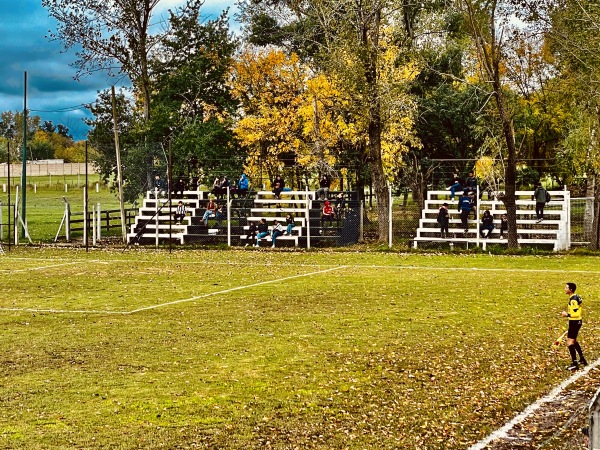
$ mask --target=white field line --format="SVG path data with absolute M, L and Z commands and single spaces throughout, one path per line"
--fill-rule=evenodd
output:
M 106 261 L 98 259 L 62 258 L 49 258 L 43 259 L 45 258 L 25 257 L 13 257 L 7 256 L 1 259 L 15 261 L 65 261 L 74 263 L 78 263 L 91 262 L 103 264 L 109 264 L 113 262 L 130 262 L 125 260 L 114 260 Z
M 582 370 L 577 372 L 546 395 L 530 405 L 523 411 L 516 416 L 502 427 L 492 433 L 486 438 L 471 446 L 468 450 L 483 450 L 489 444 L 498 439 L 503 439 L 508 437 L 508 432 L 545 404 L 555 400 L 561 392 L 571 384 L 588 374 L 589 371 L 600 365 L 600 358 L 586 367 Z
M 193 301 L 212 296 L 224 294 L 254 287 L 277 283 L 283 282 L 288 280 L 311 276 L 347 268 L 347 266 L 340 266 L 331 268 L 299 275 L 295 275 L 277 279 L 255 283 L 248 285 L 240 286 L 220 291 L 205 294 L 198 296 L 188 298 L 151 306 L 136 309 L 129 312 L 130 314 L 160 308 L 167 306 Z
M 219 291 L 208 293 L 202 295 L 173 301 L 155 305 L 144 307 L 129 311 L 93 310 L 71 310 L 49 309 L 21 308 L 0 308 L 0 311 L 9 312 L 53 313 L 58 314 L 97 314 L 120 315 L 128 315 L 149 310 L 156 309 L 182 303 L 189 302 L 209 297 L 228 293 L 259 286 L 283 282 L 288 280 L 321 274 L 337 270 L 341 270 L 347 268 L 347 266 L 339 266 L 318 271 L 265 281 L 236 287 Z
M 35 313 L 66 314 L 92 314 L 115 315 L 126 315 L 131 313 L 128 311 L 121 311 L 99 310 L 72 310 L 50 309 L 23 308 L 0 308 L 0 311 L 5 312 L 28 312 Z
M 501 268 L 487 268 L 469 267 L 469 271 L 514 272 L 539 273 L 572 273 L 595 274 L 600 274 L 600 271 L 584 270 L 569 270 L 565 268 L 555 269 L 523 269 Z M 361 268 L 384 269 L 409 270 L 456 271 L 465 270 L 464 266 L 459 267 L 443 266 L 403 266 L 399 265 L 395 266 L 370 265 L 367 264 L 363 265 L 350 265 L 347 267 L 360 269 Z

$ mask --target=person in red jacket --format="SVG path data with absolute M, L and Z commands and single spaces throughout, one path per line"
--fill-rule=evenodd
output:
M 325 201 L 322 209 L 321 222 L 321 227 L 323 227 L 326 220 L 328 220 L 330 224 L 331 227 L 333 220 L 334 218 L 335 220 L 335 213 L 333 208 L 330 202 L 329 201 Z

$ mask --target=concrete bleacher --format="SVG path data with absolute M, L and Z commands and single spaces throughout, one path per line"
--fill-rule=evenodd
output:
M 277 237 L 277 242 L 291 243 L 295 246 L 299 246 L 299 237 L 307 235 L 308 213 L 315 195 L 313 191 L 290 190 L 282 192 L 279 199 L 275 198 L 274 192 L 268 191 L 258 191 L 254 199 L 254 205 L 250 210 L 250 215 L 245 219 L 249 222 L 258 223 L 261 219 L 265 219 L 269 226 L 270 233 L 271 231 L 273 222 L 276 220 L 281 223 L 284 228 L 286 228 L 285 216 L 289 213 L 294 217 L 295 226 L 291 235 L 285 235 Z M 271 244 L 271 233 L 260 241 Z M 245 242 L 247 235 L 243 233 L 240 237 L 241 242 Z M 245 225 L 244 230 L 249 228 Z
M 148 191 L 127 236 L 128 243 L 135 241 L 154 242 L 168 240 L 176 240 L 183 245 L 191 234 L 198 221 L 202 216 L 207 196 L 206 192 L 193 190 L 195 191 L 184 191 L 182 195 L 176 197 L 172 196 L 170 204 L 166 193 L 157 193 L 153 191 Z M 173 219 L 177 206 L 180 201 L 186 205 L 188 215 L 178 224 Z M 219 234 L 216 228 L 204 227 L 207 235 Z
M 184 244 L 191 243 L 227 243 L 227 245 L 244 245 L 247 241 L 247 231 L 250 224 L 265 219 L 271 230 L 275 220 L 279 221 L 283 227 L 287 227 L 285 216 L 289 213 L 294 218 L 295 226 L 291 234 L 277 237 L 277 246 L 306 246 L 343 245 L 356 241 L 358 237 L 353 237 L 347 233 L 342 237 L 349 203 L 356 193 L 343 192 L 348 201 L 345 207 L 333 223 L 321 227 L 320 218 L 323 201 L 315 199 L 315 191 L 292 190 L 282 191 L 280 198 L 276 198 L 272 191 L 257 191 L 254 198 L 244 197 L 235 199 L 231 196 L 220 200 L 215 199 L 217 205 L 227 205 L 227 216 L 218 220 L 214 217 L 209 218 L 207 226 L 202 221 L 210 193 L 199 191 L 186 191 L 169 201 L 165 194 L 148 191 L 127 236 L 128 242 L 145 243 L 156 243 L 171 240 Z M 187 216 L 179 223 L 174 223 L 174 216 L 179 200 L 187 206 Z M 272 240 L 270 235 L 260 240 L 271 245 Z
M 485 251 L 487 244 L 507 244 L 507 233 L 500 239 L 500 216 L 506 212 L 504 204 L 496 198 L 478 201 L 474 216 L 473 210 L 470 214 L 468 222 L 468 231 L 465 233 L 461 223 L 458 207 L 458 194 L 452 203 L 449 191 L 429 191 L 419 222 L 419 226 L 413 239 L 413 247 L 417 248 L 419 243 L 428 242 L 464 243 L 467 247 L 471 245 L 481 246 Z M 551 195 L 551 201 L 546 204 L 544 211 L 544 220 L 540 222 L 536 220 L 535 203 L 532 199 L 533 191 L 516 191 L 518 244 L 551 245 L 554 251 L 567 250 L 570 246 L 569 230 L 570 226 L 570 192 L 565 190 L 548 191 Z M 445 201 L 449 205 L 448 210 L 450 215 L 449 228 L 449 238 L 440 238 L 440 225 L 436 222 L 439 209 Z M 484 210 L 489 210 L 493 217 L 495 227 L 488 237 L 482 238 L 479 233 L 480 220 Z

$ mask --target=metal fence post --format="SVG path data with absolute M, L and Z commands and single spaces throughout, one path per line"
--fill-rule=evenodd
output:
M 155 190 L 156 195 L 155 196 L 155 245 L 157 249 L 159 246 L 159 203 L 158 190 Z
M 227 241 L 228 247 L 231 247 L 231 209 L 230 192 L 230 188 L 231 187 L 227 186 L 227 191 L 226 195 L 227 203 Z
M 388 221 L 388 242 L 389 248 L 392 248 L 393 243 L 392 240 L 393 227 L 392 222 L 392 208 L 393 204 L 392 191 L 392 184 L 388 184 L 389 196 L 389 200 Z
M 70 232 L 71 234 L 70 218 L 71 214 L 70 209 L 70 205 L 69 203 L 65 201 L 65 216 L 66 220 L 65 225 L 65 234 L 67 242 L 70 242 Z
M 306 226 L 306 235 L 307 249 L 310 249 L 311 245 L 310 238 L 310 214 L 311 200 L 309 196 L 308 186 L 305 186 L 305 192 L 306 206 L 305 210 Z
M 359 242 L 364 242 L 364 201 L 360 201 L 360 210 L 359 229 Z
M 96 209 L 94 205 L 92 205 L 92 231 L 93 229 L 92 236 L 92 241 L 94 246 L 96 245 L 97 241 L 97 229 L 96 222 L 99 218 L 99 215 L 96 214 Z
M 87 245 L 88 239 L 88 231 L 89 225 L 88 220 L 89 218 L 87 212 L 88 208 L 87 201 L 88 198 L 87 193 L 87 186 L 84 186 L 83 191 L 83 201 L 84 211 L 83 232 L 83 241 L 85 245 Z
M 101 238 L 101 227 L 102 229 L 101 220 L 101 204 L 97 202 L 97 212 L 98 216 L 97 225 L 97 239 L 100 240 Z M 107 231 L 109 226 L 110 226 L 108 214 L 107 215 L 107 223 L 108 221 L 107 229 Z
M 571 208 L 570 191 L 567 190 L 567 186 L 565 184 L 564 189 L 564 199 L 565 205 L 564 209 L 566 210 L 566 218 L 567 222 L 564 239 L 565 239 L 564 246 L 565 244 L 564 250 L 569 250 L 571 246 Z

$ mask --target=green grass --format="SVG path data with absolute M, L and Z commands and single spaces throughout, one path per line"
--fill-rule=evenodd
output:
M 491 432 L 568 376 L 563 368 L 568 362 L 564 346 L 557 354 L 549 347 L 566 325 L 559 316 L 567 301 L 562 289 L 566 281 L 580 282 L 586 310 L 581 344 L 593 361 L 600 341 L 597 316 L 600 280 L 596 257 L 580 256 L 401 255 L 397 254 L 240 251 L 182 251 L 173 253 L 132 250 L 128 252 L 18 249 L 0 259 L 2 274 L 0 384 L 0 448 L 213 448 L 246 449 L 276 448 L 427 449 L 465 448 Z
M 60 183 L 54 183 L 54 175 L 52 185 L 48 184 L 48 177 L 29 177 L 26 195 L 26 214 L 29 233 L 34 243 L 41 242 L 49 242 L 53 241 L 58 231 L 65 209 L 65 205 L 63 201 L 63 195 L 69 202 L 72 214 L 82 213 L 84 208 L 83 191 L 84 176 L 79 181 L 77 175 L 60 176 Z M 98 175 L 89 176 L 89 187 L 88 191 L 89 211 L 99 203 L 102 210 L 115 210 L 119 208 L 119 203 L 115 193 L 110 192 L 107 186 L 100 183 L 98 192 L 96 192 L 96 183 L 98 179 Z M 7 206 L 8 202 L 7 193 L 2 193 L 2 220 L 4 224 L 8 222 Z M 14 205 L 16 191 L 13 186 L 11 193 L 10 205 Z M 20 212 L 22 205 L 22 193 L 19 193 L 19 201 L 18 206 Z M 7 240 L 8 230 L 5 226 L 2 238 Z M 64 237 L 64 228 L 62 228 L 60 236 Z M 81 237 L 81 231 L 73 237 Z M 65 193 L 65 183 L 69 185 Z M 132 207 L 130 204 L 126 204 L 126 208 Z M 0 185 L 4 182 L 0 178 Z M 14 222 L 11 216 L 11 223 Z

